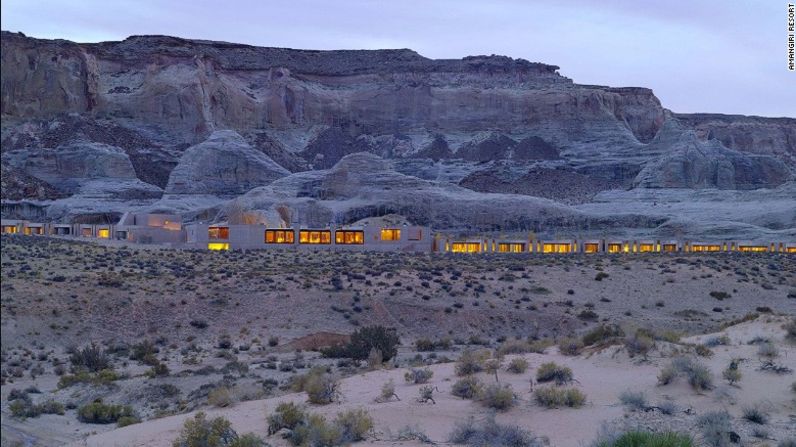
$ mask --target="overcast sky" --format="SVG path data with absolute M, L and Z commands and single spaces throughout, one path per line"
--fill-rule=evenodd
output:
M 134 34 L 160 34 L 270 46 L 313 49 L 357 49 L 410 48 L 429 58 L 455 58 L 480 54 L 498 54 L 561 66 L 560 73 L 579 83 L 618 86 L 642 86 L 652 88 L 666 108 L 679 112 L 712 112 L 796 117 L 796 73 L 786 70 L 786 0 L 735 1 L 719 0 L 646 1 L 636 0 L 502 0 L 378 1 L 292 0 L 162 1 L 150 0 L 3 0 L 0 4 L 2 29 L 42 38 L 63 38 L 80 42 L 119 40 Z

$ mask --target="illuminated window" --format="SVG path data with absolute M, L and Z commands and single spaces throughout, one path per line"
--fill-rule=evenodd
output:
M 455 253 L 475 253 L 481 251 L 481 242 L 453 242 L 452 245 L 451 251 Z
M 357 230 L 336 230 L 335 233 L 335 243 L 343 245 L 355 245 L 364 244 L 364 232 Z
M 11 225 L 7 225 L 2 227 L 2 233 L 7 234 L 14 234 L 18 233 L 18 229 L 17 226 Z
M 721 245 L 705 244 L 692 244 L 691 249 L 692 252 L 717 252 L 721 251 Z
M 620 253 L 622 248 L 622 245 L 618 243 L 609 243 L 607 247 L 608 254 L 609 253 Z
M 229 227 L 208 227 L 208 239 L 214 239 L 229 240 Z
M 585 243 L 584 246 L 584 252 L 587 253 L 595 253 L 599 252 L 599 244 L 597 243 Z
M 23 228 L 23 234 L 27 235 L 31 235 L 32 233 L 32 228 L 28 227 L 24 227 L 26 228 Z
M 639 244 L 639 249 L 638 251 L 643 253 L 646 252 L 652 252 L 656 251 L 655 248 L 655 244 L 654 244 L 643 243 Z
M 571 252 L 571 245 L 567 243 L 542 243 L 542 253 L 567 253 Z
M 103 229 L 98 229 L 97 236 L 99 238 L 103 238 L 108 239 L 110 235 L 110 233 L 109 229 L 105 228 L 101 228 Z
M 295 235 L 293 230 L 265 230 L 265 244 L 293 244 L 295 241 Z
M 663 244 L 663 251 L 666 252 L 676 252 L 677 250 L 677 245 L 675 244 Z
M 789 253 L 796 253 L 796 246 L 789 246 L 786 248 L 786 252 Z
M 767 252 L 769 247 L 763 246 L 739 245 L 738 247 L 738 251 L 745 252 Z
M 222 251 L 229 250 L 229 243 L 208 243 L 208 248 L 209 250 L 218 251 Z
M 81 232 L 82 237 L 91 237 L 93 236 L 93 232 L 91 228 L 83 228 L 82 227 Z
M 401 229 L 381 229 L 381 241 L 399 241 L 401 237 Z
M 498 252 L 507 253 L 521 253 L 525 251 L 525 244 L 521 243 L 498 243 Z
M 299 242 L 302 244 L 331 244 L 331 231 L 327 230 L 300 230 L 299 235 Z

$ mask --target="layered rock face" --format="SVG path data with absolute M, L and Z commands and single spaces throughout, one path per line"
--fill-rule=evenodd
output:
M 268 190 L 296 202 L 320 200 L 311 206 L 336 219 L 361 218 L 399 208 L 400 200 L 434 200 L 460 206 L 444 197 L 467 196 L 473 201 L 494 200 L 481 193 L 501 193 L 519 207 L 532 195 L 571 204 L 584 204 L 608 189 L 666 188 L 744 190 L 779 187 L 792 179 L 796 163 L 796 119 L 670 113 L 647 88 L 580 85 L 559 74 L 557 66 L 500 56 L 475 56 L 457 60 L 430 60 L 410 50 L 320 51 L 269 48 L 159 36 L 133 36 L 123 41 L 88 44 L 38 39 L 2 32 L 2 165 L 18 180 L 3 183 L 3 199 L 53 199 L 58 194 L 103 197 L 102 205 L 81 201 L 81 211 L 121 212 L 134 206 L 183 212 L 191 216 L 212 216 L 223 200 L 272 185 L 301 184 L 296 191 Z M 374 171 L 380 182 L 365 185 L 366 195 L 355 190 L 368 179 L 339 173 L 362 152 L 379 157 L 390 169 Z M 487 227 L 435 206 L 416 207 L 415 219 L 453 228 Z M 549 224 L 549 219 L 536 218 L 528 225 L 525 214 L 505 223 L 507 229 Z M 353 211 L 340 213 L 333 204 L 354 197 L 361 203 Z M 41 205 L 62 211 L 76 202 L 62 198 Z M 416 186 L 427 192 L 421 198 L 395 191 Z M 328 182 L 342 178 L 351 184 L 329 188 Z
M 244 193 L 256 187 L 266 185 L 279 178 L 288 175 L 289 171 L 277 164 L 269 157 L 253 148 L 236 132 L 228 130 L 214 131 L 207 140 L 186 150 L 176 167 L 171 173 L 165 192 L 169 194 L 211 194 L 233 197 Z

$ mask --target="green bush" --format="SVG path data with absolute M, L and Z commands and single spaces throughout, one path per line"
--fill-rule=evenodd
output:
M 381 352 L 383 361 L 388 361 L 397 354 L 397 346 L 401 343 L 395 329 L 379 326 L 372 326 L 370 327 L 364 327 L 356 331 L 351 335 L 351 339 L 349 345 L 349 351 L 352 359 L 362 360 L 367 359 L 371 349 L 377 349 Z
M 580 354 L 584 346 L 581 340 L 573 338 L 565 338 L 558 343 L 559 352 L 563 355 L 572 356 L 576 356 Z
M 722 377 L 731 385 L 735 383 L 740 381 L 742 377 L 737 360 L 732 360 L 729 365 L 722 373 Z
M 339 396 L 339 391 L 340 383 L 338 379 L 330 374 L 320 374 L 309 377 L 304 387 L 305 390 L 311 403 L 324 405 L 334 402 Z
M 624 341 L 624 345 L 630 357 L 633 357 L 639 355 L 646 358 L 650 350 L 652 350 L 655 346 L 655 341 L 653 337 L 647 330 L 639 329 L 631 336 L 626 337 Z
M 768 423 L 768 417 L 757 405 L 752 407 L 746 407 L 742 409 L 742 417 L 746 420 L 752 423 L 760 425 L 764 425 Z
M 234 399 L 232 393 L 230 389 L 224 386 L 220 386 L 211 390 L 208 394 L 208 404 L 218 407 L 226 407 L 231 405 L 234 403 Z
M 461 355 L 455 366 L 455 374 L 458 376 L 464 376 L 478 373 L 483 371 L 485 366 L 486 360 L 489 359 L 490 355 L 489 351 L 485 350 L 465 350 Z
M 612 440 L 605 440 L 594 443 L 595 447 L 694 447 L 694 442 L 688 435 L 672 432 L 656 433 L 641 431 L 627 432 Z
M 292 402 L 283 402 L 278 404 L 274 413 L 268 416 L 267 420 L 268 424 L 268 434 L 271 435 L 282 429 L 287 429 L 292 430 L 306 419 L 306 413 L 303 407 Z
M 139 418 L 132 416 L 121 416 L 117 421 L 117 426 L 120 427 L 124 427 L 130 425 L 136 424 L 141 422 Z
M 449 438 L 450 443 L 478 447 L 488 447 L 492 446 L 497 447 L 541 447 L 548 444 L 545 440 L 535 437 L 529 432 L 517 426 L 505 425 L 498 424 L 495 420 L 494 415 L 489 415 L 483 424 L 476 424 L 472 417 L 463 423 L 457 423 Z
M 340 443 L 347 444 L 365 440 L 366 436 L 373 430 L 374 424 L 373 420 L 365 410 L 359 409 L 354 410 L 349 410 L 338 414 L 334 421 L 334 424 L 340 432 Z
M 121 417 L 135 417 L 132 408 L 126 405 L 105 404 L 99 399 L 91 403 L 85 405 L 79 408 L 77 414 L 79 420 L 84 423 L 101 424 L 105 424 L 116 423 Z
M 579 408 L 586 402 L 586 396 L 581 391 L 575 388 L 563 388 L 552 386 L 537 387 L 534 392 L 534 400 L 540 405 L 546 408 L 553 408 L 564 407 Z
M 719 410 L 705 413 L 697 418 L 697 425 L 701 432 L 704 441 L 708 446 L 717 447 L 724 447 L 730 445 L 730 438 L 729 434 L 732 430 L 731 422 L 731 417 L 726 410 Z
M 568 367 L 559 365 L 553 362 L 549 362 L 541 365 L 537 371 L 536 378 L 538 382 L 542 383 L 554 381 L 558 385 L 563 385 L 572 382 L 573 378 L 572 370 Z
M 672 360 L 669 365 L 663 368 L 658 376 L 658 381 L 660 385 L 666 385 L 670 383 L 678 377 L 685 376 L 692 388 L 698 391 L 710 390 L 713 386 L 712 375 L 708 369 L 704 365 L 697 361 L 690 358 L 683 357 L 679 357 Z
M 339 428 L 327 422 L 323 416 L 315 414 L 309 414 L 305 420 L 293 430 L 289 434 L 287 438 L 289 442 L 295 446 L 322 447 L 333 447 L 341 444 L 342 434 Z
M 608 341 L 614 340 L 625 335 L 623 330 L 618 325 L 612 324 L 607 325 L 603 324 L 593 329 L 583 336 L 581 340 L 585 346 L 589 346 Z
M 103 370 L 112 368 L 109 357 L 104 353 L 100 347 L 92 343 L 92 344 L 83 348 L 75 350 L 70 357 L 70 361 L 74 370 L 79 371 L 97 372 Z
M 512 389 L 509 385 L 491 384 L 484 389 L 479 397 L 481 404 L 489 408 L 500 411 L 505 411 L 513 407 L 516 402 L 516 397 Z
M 138 361 L 151 366 L 158 361 L 155 355 L 160 351 L 150 340 L 145 340 L 132 346 L 129 358 L 132 360 Z
M 433 375 L 433 371 L 429 368 L 417 369 L 413 368 L 406 372 L 404 377 L 406 382 L 412 384 L 425 384 L 431 379 Z
M 120 377 L 114 370 L 106 369 L 93 374 L 86 371 L 80 371 L 72 375 L 64 375 L 59 378 L 58 388 L 65 388 L 80 383 L 89 383 L 95 385 L 109 385 L 114 381 L 119 379 Z
M 521 374 L 526 372 L 529 366 L 528 361 L 520 357 L 512 359 L 509 363 L 507 367 L 507 371 L 517 374 Z
M 185 421 L 179 437 L 171 443 L 173 447 L 229 447 L 238 437 L 237 433 L 232 429 L 229 421 L 222 417 L 217 417 L 209 421 L 203 412 L 199 412 L 194 417 Z
M 480 395 L 483 389 L 483 385 L 479 379 L 475 376 L 467 376 L 460 379 L 452 385 L 451 393 L 455 396 L 466 399 L 473 399 Z
M 545 348 L 550 345 L 548 341 L 536 341 L 514 340 L 507 340 L 500 345 L 497 350 L 497 354 L 501 356 L 512 354 L 540 353 L 544 353 Z
M 256 435 L 252 433 L 247 433 L 233 440 L 229 445 L 229 447 L 268 447 L 268 444 L 263 439 Z

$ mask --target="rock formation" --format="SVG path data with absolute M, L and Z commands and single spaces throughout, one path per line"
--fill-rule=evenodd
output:
M 780 187 L 793 179 L 796 168 L 796 119 L 673 113 L 665 109 L 649 88 L 580 85 L 561 75 L 558 66 L 500 56 L 474 56 L 456 60 L 431 60 L 410 50 L 320 51 L 271 48 L 161 36 L 133 36 L 120 42 L 85 43 L 31 38 L 18 33 L 2 32 L 1 86 L 3 177 L 3 212 L 56 216 L 119 212 L 134 208 L 179 211 L 188 219 L 214 217 L 225 200 L 252 190 L 263 207 L 283 196 L 319 217 L 348 221 L 413 206 L 412 217 L 445 228 L 504 227 L 514 229 L 553 224 L 555 220 L 512 211 L 504 223 L 483 225 L 454 210 L 465 201 L 473 213 L 500 214 L 496 206 L 528 207 L 584 222 L 644 231 L 662 219 L 658 211 L 645 209 L 646 216 L 618 216 L 612 224 L 602 213 L 589 217 L 587 206 L 577 211 L 537 196 L 576 205 L 620 196 L 609 190 L 723 189 L 727 200 L 737 200 L 731 192 Z M 381 162 L 352 167 L 361 152 L 373 154 Z M 348 169 L 375 169 L 373 182 L 362 176 L 341 173 Z M 419 195 L 404 190 L 420 187 Z

